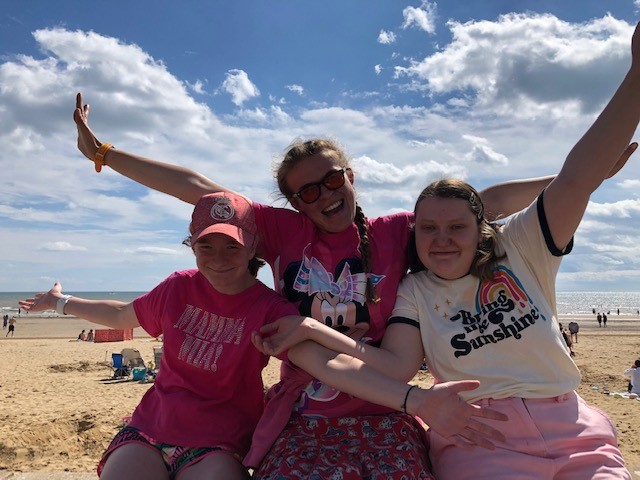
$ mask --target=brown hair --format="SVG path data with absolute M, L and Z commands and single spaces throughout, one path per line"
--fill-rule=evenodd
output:
M 467 201 L 471 211 L 476 218 L 476 222 L 479 227 L 480 239 L 476 253 L 470 269 L 471 274 L 483 280 L 489 280 L 493 278 L 493 270 L 500 259 L 504 258 L 504 254 L 498 256 L 495 251 L 497 244 L 497 225 L 487 221 L 484 216 L 484 206 L 478 192 L 469 184 L 459 179 L 449 178 L 432 182 L 419 195 L 414 208 L 414 215 L 420 202 L 428 197 L 443 198 L 455 198 Z M 412 273 L 427 269 L 418 258 L 415 240 L 415 232 L 412 232 L 409 250 L 411 269 Z
M 342 148 L 334 140 L 326 138 L 315 138 L 304 141 L 296 138 L 289 146 L 283 158 L 274 168 L 274 173 L 281 195 L 289 200 L 293 194 L 287 183 L 287 177 L 289 173 L 302 159 L 317 155 L 322 155 L 331 157 L 339 167 L 350 168 L 350 162 Z M 369 275 L 372 271 L 367 219 L 357 201 L 354 222 L 357 227 L 360 240 L 359 249 L 364 272 Z M 375 290 L 373 283 L 367 274 L 366 295 L 366 300 L 377 304 L 380 299 Z

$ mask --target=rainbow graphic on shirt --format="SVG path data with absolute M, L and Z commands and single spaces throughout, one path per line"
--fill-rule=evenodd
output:
M 499 266 L 494 271 L 493 279 L 489 281 L 484 281 L 480 283 L 476 296 L 475 303 L 477 311 L 483 311 L 482 306 L 489 304 L 495 300 L 499 295 L 501 291 L 508 291 L 510 297 L 516 304 L 519 313 L 522 314 L 527 306 L 534 304 L 526 292 L 518 279 L 509 269 L 504 266 Z M 540 312 L 541 318 L 546 321 L 544 315 Z

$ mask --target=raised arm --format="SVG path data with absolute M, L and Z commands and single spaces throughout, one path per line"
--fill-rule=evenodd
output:
M 411 388 L 405 383 L 386 376 L 355 358 L 342 354 L 336 356 L 334 352 L 314 342 L 309 341 L 298 344 L 289 351 L 289 359 L 301 368 L 328 385 L 363 399 L 397 410 L 419 416 L 434 430 L 461 446 L 471 443 L 490 449 L 494 448 L 491 440 L 504 441 L 504 436 L 498 431 L 480 422 L 476 418 L 490 418 L 498 420 L 507 420 L 505 416 L 489 409 L 466 403 L 458 394 L 463 391 L 476 389 L 480 382 L 474 380 L 442 383 L 427 389 Z
M 547 187 L 556 176 L 551 176 L 514 180 L 495 184 L 479 192 L 482 198 L 485 209 L 485 216 L 489 221 L 493 221 L 504 218 L 525 208 Z M 622 169 L 630 157 L 635 151 L 638 145 L 636 142 L 629 144 L 609 171 L 606 178 L 611 178 L 621 169 Z
M 488 187 L 479 192 L 483 202 L 485 210 L 485 216 L 489 221 L 493 221 L 505 218 L 529 206 L 532 202 L 549 184 L 556 176 L 547 176 L 538 178 L 520 179 L 498 183 Z
M 105 164 L 119 173 L 143 185 L 170 195 L 192 204 L 196 204 L 199 198 L 205 194 L 231 190 L 216 183 L 205 176 L 193 170 L 178 166 L 156 161 L 129 153 L 112 147 L 106 153 L 104 157 Z M 76 106 L 74 113 L 74 120 L 76 124 L 78 133 L 78 148 L 84 156 L 93 161 L 98 150 L 102 144 L 89 127 L 88 120 L 90 108 L 88 104 L 83 105 L 81 93 L 77 93 Z
M 91 322 L 115 329 L 121 329 L 134 328 L 140 326 L 132 304 L 113 300 L 89 300 L 78 297 L 70 297 L 64 306 L 64 313 L 86 319 Z M 56 310 L 56 305 L 59 299 L 64 297 L 61 284 L 56 282 L 51 290 L 45 293 L 40 293 L 31 298 L 20 301 L 19 305 L 25 310 L 35 312 L 49 310 Z
M 614 95 L 597 119 L 573 148 L 567 157 L 561 171 L 548 187 L 544 196 L 544 209 L 555 246 L 562 249 L 569 243 L 581 220 L 592 192 L 596 190 L 615 165 L 618 158 L 628 144 L 640 121 L 640 29 L 637 24 L 631 43 L 632 60 L 630 68 Z

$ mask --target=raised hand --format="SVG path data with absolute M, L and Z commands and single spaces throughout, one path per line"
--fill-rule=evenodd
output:
M 88 104 L 82 105 L 82 94 L 78 92 L 76 99 L 76 106 L 73 117 L 77 127 L 78 136 L 77 145 L 80 151 L 84 156 L 93 161 L 95 155 L 102 143 L 98 141 L 88 124 L 88 119 L 90 108 Z
M 45 293 L 37 293 L 34 297 L 19 301 L 19 305 L 25 310 L 35 312 L 55 309 L 57 300 L 62 296 L 62 287 L 60 283 L 56 282 L 51 290 Z
M 627 147 L 623 152 L 618 159 L 616 163 L 610 170 L 606 178 L 608 179 L 611 178 L 621 170 L 625 165 L 632 154 L 634 153 L 638 146 L 638 142 L 633 142 L 627 146 Z
M 492 441 L 505 442 L 505 437 L 501 432 L 477 419 L 482 418 L 503 421 L 508 420 L 508 416 L 490 409 L 467 403 L 458 394 L 463 391 L 474 390 L 479 386 L 480 382 L 475 380 L 466 380 L 436 384 L 428 390 L 420 389 L 415 389 L 411 391 L 407 400 L 407 412 L 420 417 L 424 421 L 436 432 L 452 441 L 456 446 L 467 447 L 475 445 L 492 450 L 496 448 Z

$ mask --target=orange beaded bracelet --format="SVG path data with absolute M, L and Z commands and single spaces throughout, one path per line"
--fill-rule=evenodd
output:
M 96 172 L 100 173 L 102 166 L 106 165 L 104 158 L 105 155 L 109 149 L 113 148 L 113 145 L 107 143 L 103 143 L 99 148 L 94 157 L 95 167 Z

